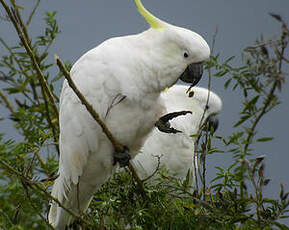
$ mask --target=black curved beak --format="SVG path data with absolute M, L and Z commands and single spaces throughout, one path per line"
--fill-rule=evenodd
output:
M 187 83 L 191 83 L 193 87 L 194 86 L 199 82 L 203 74 L 203 64 L 201 63 L 193 63 L 189 65 L 188 66 L 185 71 L 184 71 L 180 77 L 181 80 Z
M 219 120 L 217 116 L 218 115 L 210 115 L 207 119 L 207 121 L 208 127 L 211 132 L 212 129 L 214 133 L 217 129 L 219 125 Z

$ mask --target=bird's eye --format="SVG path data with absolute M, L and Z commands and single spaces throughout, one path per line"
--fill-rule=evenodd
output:
M 184 52 L 184 58 L 188 58 L 189 56 L 190 55 L 186 52 Z
M 207 110 L 210 108 L 209 105 L 206 105 L 205 108 Z

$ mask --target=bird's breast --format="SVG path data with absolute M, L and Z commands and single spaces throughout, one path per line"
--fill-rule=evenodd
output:
M 152 130 L 156 122 L 159 118 L 164 112 L 163 106 L 155 101 L 154 101 L 150 107 L 144 107 L 140 104 L 129 100 L 130 99 L 125 99 L 125 100 L 111 109 L 106 119 L 106 123 L 108 127 L 116 138 L 123 144 L 129 147 L 132 152 L 138 151 L 143 144 L 147 136 Z

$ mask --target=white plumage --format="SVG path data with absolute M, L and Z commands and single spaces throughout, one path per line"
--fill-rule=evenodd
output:
M 193 112 L 184 116 L 179 116 L 170 122 L 173 127 L 183 132 L 182 133 L 172 134 L 162 133 L 156 127 L 146 141 L 139 154 L 134 158 L 133 163 L 141 179 L 145 179 L 154 173 L 158 165 L 160 163 L 159 168 L 166 168 L 169 174 L 181 180 L 185 179 L 188 172 L 194 173 L 194 165 L 193 161 L 195 157 L 194 150 L 194 145 L 195 137 L 190 137 L 198 133 L 200 125 L 204 124 L 208 117 L 219 113 L 222 108 L 222 101 L 215 93 L 211 92 L 204 88 L 197 87 L 193 87 L 192 90 L 194 93 L 193 97 L 189 97 L 186 93 L 187 87 L 180 85 L 174 85 L 166 92 L 162 93 L 161 98 L 163 99 L 166 112 L 167 113 L 184 110 Z M 205 110 L 208 96 L 209 94 L 209 100 L 202 124 L 201 122 L 202 116 Z M 160 157 L 160 162 L 157 158 Z
M 130 154 L 133 158 L 144 142 L 147 135 L 152 129 L 155 123 L 164 112 L 160 96 L 160 92 L 166 88 L 172 86 L 191 64 L 201 62 L 209 58 L 210 50 L 204 39 L 199 35 L 186 29 L 170 25 L 156 18 L 143 8 L 140 0 L 135 0 L 140 12 L 150 24 L 151 28 L 139 34 L 114 38 L 105 41 L 100 45 L 84 54 L 73 66 L 70 73 L 73 80 L 79 89 L 100 116 L 115 137 L 130 149 Z M 60 148 L 59 176 L 56 180 L 52 190 L 52 195 L 59 200 L 62 204 L 76 213 L 80 213 L 86 210 L 95 191 L 104 183 L 114 170 L 113 161 L 114 150 L 112 145 L 96 122 L 87 111 L 65 80 L 60 97 Z M 71 223 L 71 216 L 53 201 L 49 214 L 49 222 L 57 229 L 64 229 L 67 224 Z

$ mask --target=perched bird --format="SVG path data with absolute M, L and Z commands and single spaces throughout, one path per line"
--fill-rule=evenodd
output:
M 94 192 L 109 178 L 117 164 L 124 165 L 129 161 L 130 157 L 134 157 L 141 147 L 157 121 L 165 112 L 161 101 L 160 94 L 164 89 L 176 83 L 178 79 L 194 85 L 200 80 L 203 71 L 202 62 L 209 58 L 210 52 L 209 46 L 201 36 L 187 29 L 171 25 L 155 17 L 144 8 L 140 0 L 135 0 L 138 10 L 150 25 L 149 29 L 139 34 L 108 39 L 95 48 L 84 54 L 73 66 L 70 72 L 72 79 L 80 91 L 96 111 L 117 140 L 129 149 L 129 154 L 125 152 L 121 153 L 115 152 L 112 144 L 75 94 L 66 81 L 64 82 L 60 98 L 60 138 L 59 143 L 60 147 L 59 176 L 56 180 L 52 189 L 52 196 L 56 198 L 66 207 L 79 214 L 87 209 Z M 53 201 L 49 213 L 49 221 L 55 229 L 63 229 L 73 221 L 70 215 Z
M 200 127 L 207 122 L 209 126 L 216 130 L 218 123 L 217 114 L 222 110 L 222 102 L 219 96 L 212 92 L 204 88 L 194 87 L 192 89 L 191 97 L 186 92 L 188 87 L 181 85 L 175 85 L 161 95 L 167 112 L 172 112 L 182 110 L 190 111 L 193 113 L 182 116 L 176 118 L 170 122 L 172 126 L 181 132 L 174 134 L 169 134 L 161 132 L 155 128 L 147 139 L 139 154 L 133 159 L 132 163 L 136 169 L 141 179 L 148 178 L 156 172 L 156 169 L 166 168 L 170 176 L 173 176 L 183 181 L 186 177 L 188 170 L 191 175 L 189 183 L 192 184 L 192 178 L 194 178 L 194 160 L 196 160 L 194 152 L 194 143 L 197 136 L 193 136 L 199 133 Z M 208 104 L 207 101 L 208 96 L 209 97 Z

